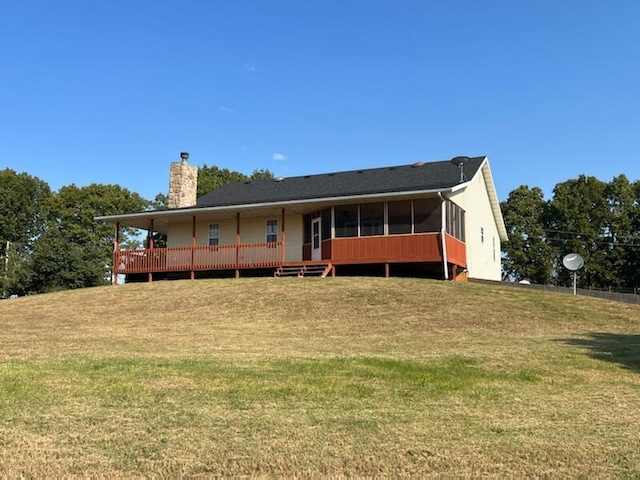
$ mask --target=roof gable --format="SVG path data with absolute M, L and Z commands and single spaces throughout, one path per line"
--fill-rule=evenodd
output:
M 279 180 L 262 180 L 250 182 L 237 182 L 224 185 L 197 199 L 197 207 L 209 207 L 256 204 L 313 199 L 382 194 L 397 192 L 424 191 L 442 191 L 450 189 L 461 183 L 459 168 L 448 160 L 436 162 L 368 169 L 292 177 Z M 463 165 L 464 182 L 471 180 L 476 174 L 486 157 L 472 157 Z

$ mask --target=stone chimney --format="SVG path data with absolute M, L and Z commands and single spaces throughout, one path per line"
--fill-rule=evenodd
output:
M 181 161 L 171 163 L 170 170 L 170 180 L 168 202 L 168 209 L 178 208 L 196 206 L 197 190 L 198 167 L 188 164 L 189 153 L 185 152 L 180 152 Z

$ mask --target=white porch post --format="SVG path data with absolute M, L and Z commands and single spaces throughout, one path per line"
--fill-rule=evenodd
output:
M 441 207 L 441 223 L 442 221 L 441 230 L 442 254 L 443 258 L 444 278 L 447 281 L 449 277 L 448 270 L 448 264 L 446 244 L 446 223 L 447 219 L 446 212 L 446 201 L 444 196 L 440 195 L 442 200 Z

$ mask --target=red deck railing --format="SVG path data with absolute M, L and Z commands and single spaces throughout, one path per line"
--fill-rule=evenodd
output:
M 279 266 L 282 262 L 282 242 L 272 242 L 270 243 L 261 243 L 233 245 L 158 248 L 135 250 L 122 250 L 114 252 L 114 268 L 118 274 L 144 273 L 154 272 L 220 270 L 242 268 L 267 268 Z

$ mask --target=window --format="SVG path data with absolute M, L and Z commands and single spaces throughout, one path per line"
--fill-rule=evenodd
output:
M 481 239 L 481 243 L 484 243 L 484 230 L 482 226 L 480 229 Z
M 493 242 L 493 260 L 495 263 L 496 259 L 496 244 L 495 237 L 492 238 Z
M 360 236 L 384 235 L 384 203 L 374 203 L 372 204 L 366 204 L 360 205 Z
M 432 232 L 439 232 L 441 229 L 442 203 L 439 198 L 431 198 L 427 199 L 413 200 L 414 212 L 415 233 Z
M 456 204 L 449 200 L 446 201 L 447 216 L 447 233 L 464 242 L 465 238 L 464 224 L 465 220 L 465 212 Z
M 278 220 L 267 220 L 266 227 L 266 243 L 274 243 L 278 241 Z
M 322 227 L 321 236 L 322 240 L 331 239 L 331 225 L 332 221 L 331 214 L 331 208 L 327 208 L 321 211 L 321 219 Z
M 209 226 L 208 241 L 208 245 L 211 246 L 216 246 L 220 244 L 220 228 L 219 224 L 210 224 Z
M 312 250 L 316 250 L 320 248 L 320 226 L 321 220 L 314 220 L 312 223 Z
M 389 202 L 388 207 L 388 222 L 389 234 L 406 234 L 412 232 L 412 205 L 410 200 L 404 201 Z
M 335 237 L 358 237 L 358 204 L 352 205 L 335 206 Z
M 309 214 L 303 216 L 303 243 L 306 244 L 310 244 L 311 242 L 311 226 L 312 216 Z

